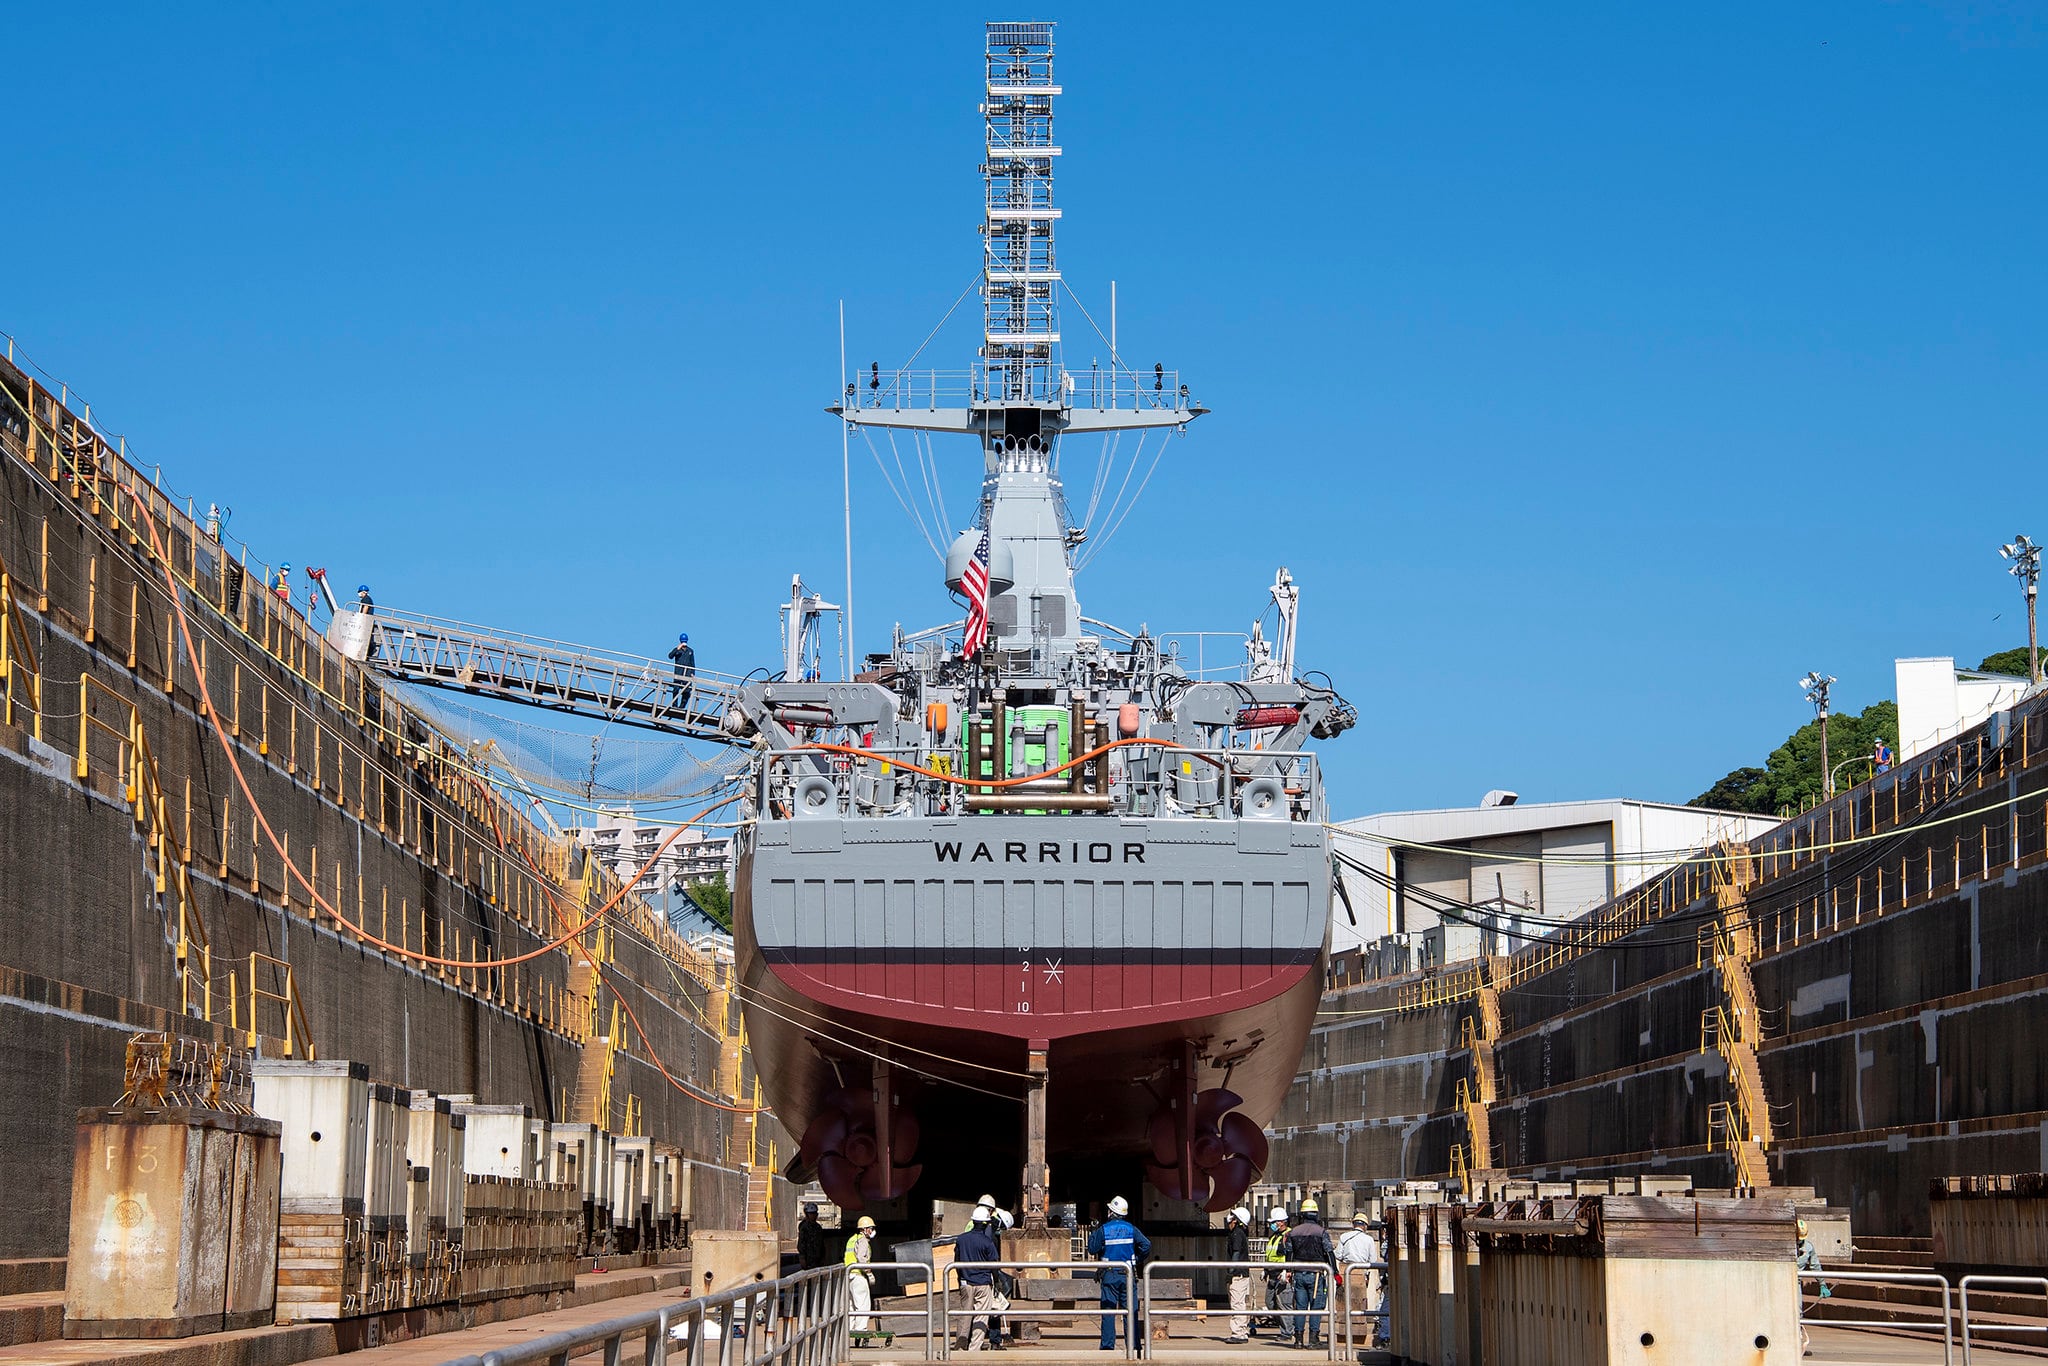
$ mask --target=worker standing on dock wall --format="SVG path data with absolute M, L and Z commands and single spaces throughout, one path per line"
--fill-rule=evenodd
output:
M 1226 1247 L 1225 1260 L 1231 1264 L 1228 1285 L 1231 1312 L 1229 1342 L 1233 1344 L 1246 1344 L 1254 1333 L 1249 1313 L 1251 1302 L 1250 1242 L 1249 1227 L 1251 1215 L 1248 1209 L 1239 1206 L 1226 1215 Z
M 870 1326 L 869 1312 L 872 1307 L 873 1273 L 857 1266 L 873 1260 L 873 1238 L 877 1225 L 872 1217 L 863 1215 L 858 1221 L 856 1233 L 848 1239 L 843 1260 L 847 1268 L 852 1313 L 849 1320 L 849 1331 L 866 1333 Z

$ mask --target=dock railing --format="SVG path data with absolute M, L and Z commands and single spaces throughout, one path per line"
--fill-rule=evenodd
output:
M 816 1366 L 846 1360 L 849 1293 L 844 1265 L 832 1265 L 555 1333 L 479 1355 L 454 1359 L 443 1366 L 521 1366 L 525 1363 L 566 1363 L 585 1353 L 601 1350 L 604 1363 L 617 1363 L 626 1357 L 628 1343 L 639 1345 L 640 1360 L 651 1366 L 679 1363 L 688 1366 Z M 716 1326 L 717 1336 L 707 1338 L 707 1328 Z
M 1356 1321 L 1362 1314 L 1373 1326 L 1366 1345 L 1368 1351 L 1377 1343 L 1391 1342 L 1387 1286 L 1387 1263 L 1382 1261 L 1341 1264 L 1341 1295 L 1344 1306 L 1344 1358 L 1357 1361 Z M 1358 1277 L 1376 1275 L 1380 1277 L 1378 1303 L 1374 1304 L 1370 1280 L 1358 1282 L 1355 1294 L 1353 1286 Z
M 1962 1353 L 1962 1366 L 1972 1366 L 1972 1333 L 2048 1333 L 2048 1322 L 1990 1322 L 1972 1325 L 1971 1296 L 1973 1289 L 1981 1293 L 1997 1289 L 2018 1290 L 2034 1296 L 2048 1297 L 2048 1277 L 1982 1274 L 1973 1274 L 1962 1277 L 1958 1283 Z
M 877 1320 L 896 1318 L 923 1318 L 924 1360 L 934 1360 L 938 1329 L 934 1312 L 938 1305 L 937 1277 L 930 1266 L 923 1262 L 878 1261 L 852 1263 L 844 1266 L 844 1271 L 878 1271 L 917 1272 L 923 1275 L 925 1307 L 921 1310 L 911 1309 L 884 1310 L 871 1308 L 863 1313 L 848 1308 L 849 1319 L 859 1317 Z
M 1343 1290 L 1336 1288 L 1338 1278 L 1327 1262 L 1234 1262 L 1207 1260 L 1157 1260 L 1146 1263 L 1141 1270 L 1139 1329 L 1148 1335 L 1139 1341 L 1140 1355 L 1150 1360 L 1155 1355 L 1149 1339 L 1149 1324 L 1155 1319 L 1208 1317 L 1213 1311 L 1204 1304 L 1193 1308 L 1159 1308 L 1154 1305 L 1154 1278 L 1159 1271 L 1220 1270 L 1230 1274 L 1250 1274 L 1254 1271 L 1315 1275 L 1320 1285 L 1322 1306 L 1293 1307 L 1283 1304 L 1277 1312 L 1283 1321 L 1295 1317 L 1313 1319 L 1323 1331 L 1327 1359 L 1338 1360 L 1338 1335 L 1332 1316 L 1343 1315 L 1348 1323 L 1348 1308 Z M 1247 1317 L 1262 1317 L 1247 1309 Z
M 1021 1310 L 1014 1299 L 1004 1315 L 1037 1320 L 1050 1318 L 1099 1319 L 1106 1313 L 1118 1314 L 1123 1318 L 1125 1359 L 1133 1359 L 1141 1326 L 1138 1310 L 1140 1284 L 1135 1277 L 1135 1263 L 1099 1261 L 1002 1261 L 984 1262 L 952 1262 L 935 1273 L 940 1285 L 941 1315 L 940 1360 L 951 1359 L 952 1323 L 957 1317 L 969 1320 L 994 1312 L 969 1308 L 953 1309 L 952 1303 L 955 1293 L 965 1288 L 952 1279 L 962 1270 L 987 1270 L 1011 1273 L 1021 1270 L 1049 1270 L 1078 1271 L 1094 1277 L 1109 1271 L 1121 1271 L 1125 1277 L 1125 1305 L 1106 1309 L 1098 1304 L 1065 1308 L 1032 1306 Z
M 1939 1287 L 1940 1293 L 1939 1319 L 1891 1318 L 1842 1319 L 1809 1317 L 1802 1304 L 1800 1325 L 1844 1328 L 1941 1331 L 1943 1366 L 1954 1366 L 1953 1288 L 1946 1277 L 1936 1272 L 1872 1271 L 1826 1269 L 1817 1271 L 1800 1270 L 1797 1274 L 1802 1286 L 1808 1282 L 1822 1283 L 1854 1282 L 1884 1285 Z

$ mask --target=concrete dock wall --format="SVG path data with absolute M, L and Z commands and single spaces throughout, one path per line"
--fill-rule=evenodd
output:
M 1746 990 L 1756 1009 L 1743 1023 L 1769 1115 L 1769 1143 L 1759 1149 L 1762 1179 L 1809 1187 L 1852 1212 L 1861 1233 L 1925 1235 L 1929 1177 L 2048 1169 L 2048 1062 L 2032 1044 L 2048 1027 L 2048 699 L 2038 699 L 1778 827 L 1740 859 L 1691 863 L 1602 908 L 1561 941 L 1438 973 L 1342 984 L 1332 991 L 1274 1135 L 1269 1181 L 1307 1183 L 1448 1177 L 1452 1145 L 1464 1147 L 1470 1166 L 1539 1179 L 1684 1172 L 1710 1187 L 1736 1184 L 1736 1159 L 1709 1119 L 1737 1099 L 1727 1050 L 1714 1046 L 1710 1013 L 1733 1019 Z M 1483 1069 L 1491 1082 L 1481 1157 L 1457 1084 L 1479 1096 Z
M 252 971 L 261 991 L 283 994 L 285 963 L 319 1054 L 364 1061 L 375 1075 L 407 1086 L 529 1105 L 537 1115 L 566 1118 L 591 1057 L 591 1000 L 569 949 L 486 970 L 437 966 L 416 956 L 503 960 L 541 947 L 615 888 L 476 782 L 441 738 L 249 577 L 229 613 L 231 570 L 219 549 L 100 445 L 89 457 L 69 414 L 41 394 L 34 445 L 20 423 L 0 427 L 0 564 L 7 577 L 8 716 L 0 725 L 0 1022 L 13 1046 L 0 1053 L 0 1140 L 13 1159 L 17 1217 L 0 1226 L 0 1257 L 62 1255 L 73 1121 L 79 1108 L 117 1100 L 126 1037 L 139 1028 L 172 1028 L 219 1038 L 254 1021 L 266 1052 L 278 1049 L 287 1024 L 278 1002 L 247 992 Z M 679 1090 L 653 1064 L 706 1093 L 733 1093 L 737 1016 L 728 1006 L 729 969 L 688 950 L 634 897 L 610 921 L 596 996 L 601 1035 L 621 994 L 636 1015 L 610 1085 L 613 1127 L 621 1128 L 630 1103 L 642 1130 L 708 1163 L 740 1164 L 794 1148 L 768 1116 L 755 1121 Z M 196 636 L 208 694 L 256 803 L 243 794 L 209 718 L 154 550 L 167 553 Z M 211 968 L 181 974 L 176 955 L 181 910 L 205 929 Z M 321 909 L 255 825 L 259 808 L 330 909 Z M 134 791 L 133 729 L 139 728 L 152 760 L 148 791 Z M 26 400 L 26 378 L 7 366 L 0 381 Z M 160 540 L 153 543 L 135 503 L 151 504 Z

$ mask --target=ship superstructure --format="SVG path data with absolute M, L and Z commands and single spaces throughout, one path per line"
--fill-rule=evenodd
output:
M 814 1170 L 833 1200 L 851 1209 L 921 1191 L 972 1195 L 1010 1158 L 1022 1163 L 1026 1220 L 1042 1217 L 1051 1178 L 1150 1179 L 1163 1195 L 1217 1209 L 1234 1204 L 1265 1162 L 1263 1126 L 1289 1086 L 1321 989 L 1332 881 L 1320 771 L 1305 742 L 1340 734 L 1356 717 L 1332 688 L 1302 682 L 1292 667 L 1298 592 L 1284 569 L 1272 587 L 1281 630 L 1271 645 L 1255 630 L 1241 662 L 1205 672 L 1171 640 L 1085 617 L 1075 590 L 1074 550 L 1087 537 L 1065 508 L 1057 461 L 1061 438 L 1078 432 L 1181 431 L 1205 410 L 1164 366 L 1067 368 L 1060 350 L 1052 24 L 988 25 L 982 344 L 966 371 L 871 372 L 831 409 L 848 426 L 973 435 L 984 458 L 978 517 L 946 554 L 945 585 L 965 607 L 986 575 L 986 642 L 966 652 L 966 619 L 896 638 L 849 682 L 806 681 L 802 669 L 740 688 L 726 727 L 756 745 L 735 890 L 735 929 L 752 1039 L 775 1111 L 802 1141 L 793 1171 Z

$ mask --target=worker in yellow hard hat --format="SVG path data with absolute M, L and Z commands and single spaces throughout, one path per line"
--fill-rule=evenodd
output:
M 1324 1329 L 1323 1314 L 1307 1312 L 1327 1310 L 1332 1280 L 1337 1272 L 1335 1248 L 1320 1220 L 1319 1203 L 1312 1197 L 1301 1200 L 1297 1222 L 1288 1230 L 1286 1238 L 1286 1260 L 1290 1262 L 1327 1264 L 1328 1275 L 1312 1270 L 1298 1270 L 1293 1273 L 1293 1314 L 1291 1340 L 1295 1346 L 1321 1347 Z

